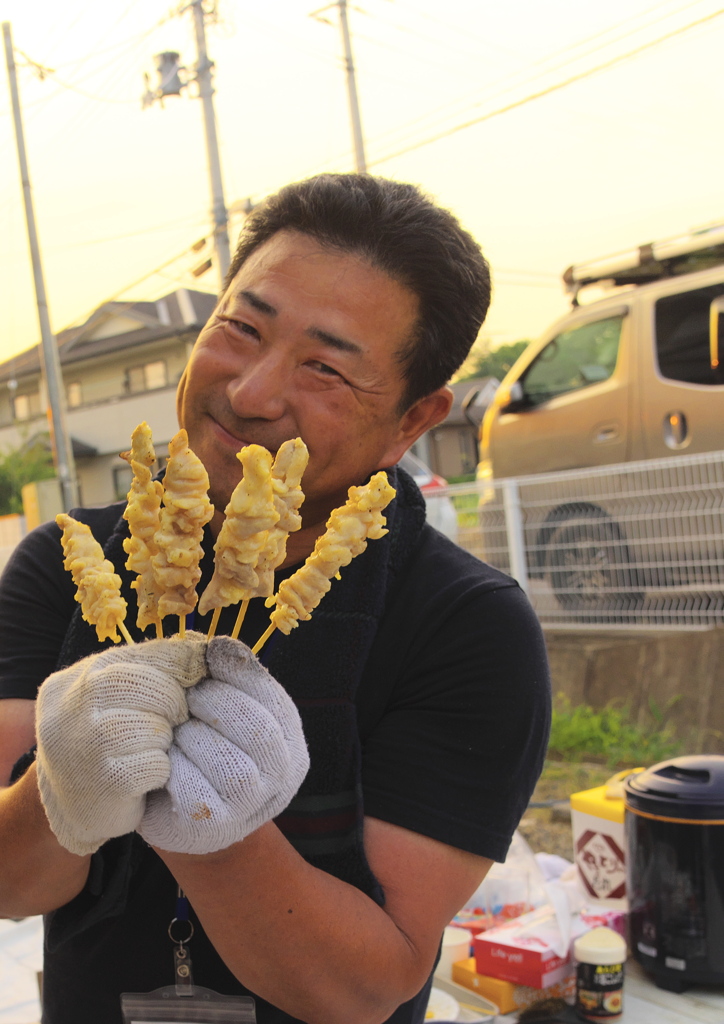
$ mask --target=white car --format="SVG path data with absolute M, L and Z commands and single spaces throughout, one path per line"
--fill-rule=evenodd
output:
M 448 484 L 444 478 L 436 474 L 412 452 L 408 451 L 400 458 L 399 465 L 412 476 L 422 493 L 426 503 L 427 517 L 429 523 L 456 543 L 458 535 L 458 522 L 456 508 L 447 493 Z

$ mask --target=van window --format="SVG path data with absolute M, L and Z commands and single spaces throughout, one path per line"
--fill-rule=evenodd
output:
M 623 320 L 622 314 L 597 321 L 590 322 L 562 333 L 550 341 L 527 370 L 521 381 L 526 399 L 533 405 L 539 405 L 558 395 L 581 389 L 606 380 L 613 374 L 616 364 Z
M 709 309 L 712 301 L 724 293 L 724 284 L 718 284 L 710 287 L 666 297 L 657 301 L 655 314 L 656 332 L 656 351 L 660 373 L 663 377 L 683 382 L 704 385 L 724 385 L 724 372 L 721 366 L 717 369 L 711 368 L 709 326 Z M 719 343 L 724 347 L 724 337 Z

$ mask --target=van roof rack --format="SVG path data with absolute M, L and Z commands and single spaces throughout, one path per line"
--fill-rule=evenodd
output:
M 724 263 L 724 224 L 717 224 L 680 236 L 642 245 L 635 249 L 600 259 L 570 266 L 562 275 L 567 292 L 572 294 L 574 306 L 577 302 L 578 292 L 585 286 L 606 281 L 612 286 L 639 285 L 670 277 L 705 269 Z

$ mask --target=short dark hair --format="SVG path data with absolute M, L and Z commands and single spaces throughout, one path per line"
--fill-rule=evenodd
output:
M 412 291 L 419 299 L 420 315 L 413 335 L 398 356 L 406 386 L 402 402 L 404 410 L 445 384 L 462 364 L 474 342 L 488 310 L 491 292 L 490 269 L 477 243 L 452 213 L 438 206 L 416 186 L 363 174 L 323 174 L 288 185 L 253 209 L 245 224 L 225 282 L 226 288 L 251 254 L 280 230 L 294 230 L 313 237 L 326 247 L 359 255 Z

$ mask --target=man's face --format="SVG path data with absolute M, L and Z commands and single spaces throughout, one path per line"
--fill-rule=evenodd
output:
M 179 423 L 188 430 L 190 445 L 205 464 L 211 481 L 210 493 L 216 507 L 223 509 L 242 473 L 236 454 L 243 445 L 256 442 L 275 452 L 283 441 L 300 435 L 310 450 L 310 461 L 303 483 L 306 499 L 302 510 L 306 524 L 318 523 L 346 499 L 348 486 L 362 482 L 370 473 L 395 463 L 421 431 L 416 406 L 401 416 L 398 409 L 405 385 L 395 356 L 410 337 L 417 318 L 418 300 L 411 291 L 358 257 L 326 249 L 308 235 L 283 230 L 255 251 L 242 267 L 197 340 L 178 395 Z

